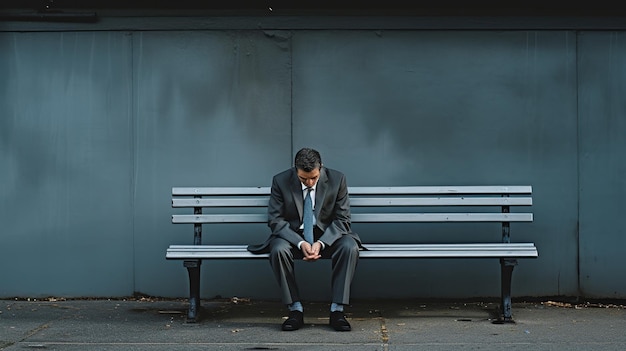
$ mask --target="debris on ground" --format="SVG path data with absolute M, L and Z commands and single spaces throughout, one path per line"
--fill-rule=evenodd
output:
M 588 308 L 611 308 L 626 309 L 626 305 L 621 304 L 605 303 L 597 303 L 587 302 L 578 304 L 574 304 L 565 302 L 554 301 L 550 301 L 552 300 L 541 303 L 548 306 L 579 309 Z
M 248 304 L 250 303 L 250 299 L 248 298 L 241 298 L 234 296 L 229 301 L 233 304 Z

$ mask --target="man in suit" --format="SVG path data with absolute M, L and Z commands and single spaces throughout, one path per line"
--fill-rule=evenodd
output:
M 270 263 L 282 292 L 282 299 L 289 309 L 289 317 L 282 325 L 282 330 L 291 331 L 301 328 L 303 324 L 303 309 L 294 269 L 294 259 L 300 259 L 309 262 L 314 262 L 321 258 L 330 258 L 332 263 L 332 296 L 329 325 L 337 331 L 350 331 L 351 327 L 343 311 L 345 305 L 349 304 L 351 282 L 357 266 L 361 244 L 359 236 L 351 231 L 351 217 L 349 197 L 345 175 L 339 171 L 324 167 L 319 152 L 309 148 L 303 148 L 296 153 L 294 167 L 273 176 L 268 211 L 268 225 L 272 231 L 270 237 L 262 244 L 249 246 L 248 250 L 253 253 L 270 253 Z M 307 192 L 311 195 L 313 209 L 313 239 L 309 242 L 305 240 L 304 205 Z

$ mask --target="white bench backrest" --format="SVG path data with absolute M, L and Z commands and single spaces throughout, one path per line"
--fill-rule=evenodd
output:
M 510 212 L 511 207 L 527 207 L 532 205 L 532 186 L 400 186 L 396 187 L 349 187 L 353 222 L 517 222 L 532 222 L 533 214 L 529 212 Z M 267 223 L 267 213 L 261 209 L 267 206 L 270 192 L 270 187 L 173 187 L 172 192 L 172 208 L 194 208 L 194 214 L 172 214 L 172 222 L 201 224 L 208 223 Z M 204 208 L 222 211 L 218 213 L 201 213 Z M 466 208 L 463 212 L 459 212 L 459 208 Z

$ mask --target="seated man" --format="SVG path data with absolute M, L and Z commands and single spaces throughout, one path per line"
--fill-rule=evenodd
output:
M 339 331 L 350 331 L 351 327 L 344 314 L 344 305 L 349 304 L 351 283 L 357 266 L 361 244 L 359 236 L 351 231 L 351 217 L 349 197 L 345 175 L 338 171 L 323 167 L 319 152 L 309 148 L 303 148 L 296 154 L 294 167 L 277 174 L 273 178 L 268 209 L 268 224 L 271 229 L 270 237 L 262 244 L 249 246 L 248 250 L 253 253 L 270 253 L 270 263 L 282 292 L 282 299 L 290 311 L 288 319 L 282 324 L 282 330 L 291 331 L 301 328 L 303 324 L 303 309 L 294 271 L 294 259 L 302 259 L 308 262 L 315 262 L 321 258 L 332 258 L 332 299 L 330 309 L 330 326 Z M 307 208 L 311 208 L 312 214 L 308 216 Z

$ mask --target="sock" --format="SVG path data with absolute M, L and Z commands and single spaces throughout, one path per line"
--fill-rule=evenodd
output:
M 292 311 L 298 311 L 303 312 L 303 307 L 301 303 L 302 302 L 296 301 L 289 305 L 288 306 L 289 310 Z
M 333 302 L 330 308 L 331 312 L 340 311 L 338 312 L 343 312 L 344 306 L 342 304 L 338 304 Z

